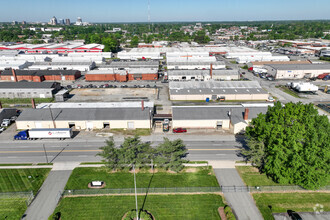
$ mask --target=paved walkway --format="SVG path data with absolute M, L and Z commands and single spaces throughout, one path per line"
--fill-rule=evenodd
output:
M 261 220 L 263 219 L 258 209 L 255 204 L 254 200 L 248 192 L 224 192 L 224 196 L 229 205 L 233 210 L 239 220 Z M 220 185 L 223 186 L 246 186 L 243 182 L 235 168 L 230 167 L 231 163 L 224 163 L 225 167 L 221 168 L 220 165 L 213 169 Z
M 23 220 L 46 220 L 54 211 L 60 198 L 60 192 L 63 191 L 66 184 L 74 168 L 80 164 L 78 163 L 74 163 L 54 163 L 53 168 L 50 172 L 48 176 L 40 189 L 34 200 L 28 208 L 24 216 Z

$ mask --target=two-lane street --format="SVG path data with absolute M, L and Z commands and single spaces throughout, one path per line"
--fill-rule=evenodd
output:
M 97 141 L 95 142 L 60 142 L 38 141 L 28 141 L 24 142 L 16 142 L 0 143 L 0 159 L 2 163 L 42 163 L 47 162 L 72 161 L 100 161 L 101 158 L 95 155 L 100 152 L 99 147 L 103 146 L 104 142 Z M 185 143 L 188 149 L 188 159 L 193 160 L 238 160 L 237 152 L 241 146 L 240 143 L 233 141 L 186 141 Z M 157 145 L 161 142 L 152 142 L 152 147 Z

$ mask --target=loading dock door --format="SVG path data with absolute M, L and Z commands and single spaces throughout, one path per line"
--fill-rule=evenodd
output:
M 217 121 L 217 125 L 216 123 L 217 127 L 217 129 L 223 128 L 222 127 L 222 123 L 223 125 L 222 121 Z
M 86 129 L 88 130 L 92 130 L 93 128 L 93 123 L 91 122 L 86 122 Z
M 128 122 L 128 129 L 134 129 L 134 122 Z

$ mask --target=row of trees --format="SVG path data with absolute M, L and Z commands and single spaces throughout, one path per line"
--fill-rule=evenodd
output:
M 258 117 L 252 120 L 251 126 L 247 127 L 246 132 L 248 149 L 241 151 L 247 161 L 251 161 L 252 164 L 258 168 L 260 172 L 264 173 L 276 182 L 283 184 L 296 184 L 308 189 L 316 189 L 328 184 L 330 179 L 330 125 L 328 117 L 324 115 L 319 115 L 313 104 L 289 103 L 284 106 L 278 101 L 274 107 L 269 107 L 266 114 L 259 114 Z
M 149 166 L 152 164 L 156 166 L 171 170 L 177 172 L 183 169 L 183 163 L 186 162 L 185 158 L 187 155 L 187 149 L 182 140 L 178 139 L 171 142 L 168 138 L 164 138 L 164 141 L 155 148 L 152 147 L 150 142 L 142 142 L 139 136 L 134 137 L 129 137 L 125 138 L 124 142 L 118 147 L 115 146 L 115 143 L 112 137 L 106 141 L 106 145 L 100 148 L 102 151 L 97 155 L 102 157 L 104 159 L 102 161 L 106 163 L 106 166 L 112 169 L 123 169 L 132 165 L 138 168 Z

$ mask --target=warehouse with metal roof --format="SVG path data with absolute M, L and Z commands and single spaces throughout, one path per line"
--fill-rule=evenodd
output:
M 326 73 L 330 73 L 330 64 L 274 64 L 270 65 L 265 65 L 264 68 L 267 69 L 268 74 L 269 74 L 273 75 L 275 79 L 298 79 L 316 77 L 319 75 Z
M 257 81 L 217 81 L 211 80 L 209 81 L 201 81 L 179 82 L 169 82 L 169 88 L 170 100 L 179 100 L 183 101 L 196 100 L 216 100 L 220 99 L 231 100 L 267 100 L 269 95 L 260 85 Z
M 172 127 L 174 128 L 181 127 L 195 129 L 220 129 L 227 130 L 233 133 L 238 133 L 246 128 L 251 120 L 261 113 L 267 113 L 268 106 L 272 106 L 272 104 L 243 104 L 241 105 L 228 105 L 206 106 L 172 106 Z
M 61 87 L 59 82 L 26 82 L 22 81 L 20 82 L 0 82 L 0 98 L 52 98 L 56 92 L 60 90 Z
M 105 105 L 102 109 L 100 106 L 93 108 L 89 106 L 85 108 L 82 104 L 80 107 L 72 103 L 72 107 L 63 105 L 48 105 L 43 108 L 29 109 L 25 109 L 21 114 L 16 121 L 17 129 L 46 128 L 72 128 L 78 130 L 109 129 L 135 129 L 139 128 L 150 129 L 152 126 L 153 107 L 149 105 L 145 106 L 143 102 L 141 102 L 140 106 L 128 106 Z
M 238 80 L 240 76 L 239 75 L 238 70 L 226 69 L 222 69 L 218 70 L 167 70 L 168 80 L 173 81 L 190 81 L 195 80 L 206 81 L 211 79 L 218 80 Z

